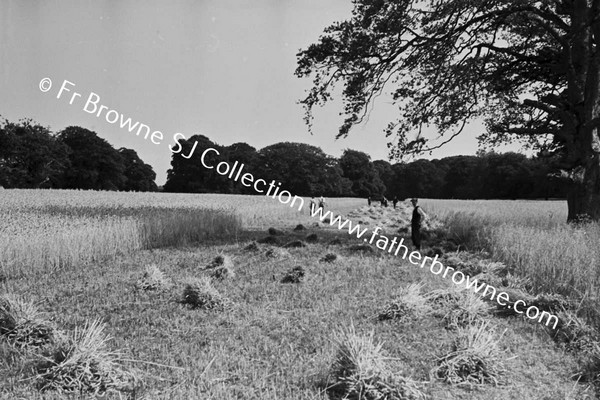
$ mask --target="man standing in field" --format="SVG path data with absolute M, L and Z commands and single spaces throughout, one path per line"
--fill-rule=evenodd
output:
M 313 198 L 312 196 L 309 205 L 310 214 L 313 215 L 314 215 L 316 203 L 315 202 L 314 196 Z
M 413 244 L 417 250 L 421 250 L 421 240 L 420 231 L 423 220 L 427 218 L 427 216 L 418 204 L 418 199 L 414 197 L 411 201 L 414 207 L 411 222 L 411 237 Z
M 319 199 L 319 208 L 321 208 L 323 212 L 324 210 L 325 204 L 326 204 L 325 200 L 322 195 Z

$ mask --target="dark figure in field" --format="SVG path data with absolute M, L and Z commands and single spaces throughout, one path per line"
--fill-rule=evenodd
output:
M 398 200 L 397 196 L 395 196 L 392 201 L 393 203 L 393 208 L 396 209 L 398 201 Z
M 427 218 L 427 216 L 418 204 L 418 199 L 414 197 L 411 201 L 414 207 L 411 222 L 411 236 L 413 244 L 417 250 L 421 250 L 421 238 L 420 231 L 423 220 Z
M 310 214 L 313 215 L 315 211 L 315 207 L 316 205 L 314 197 L 312 197 L 310 201 L 309 206 Z
M 383 196 L 381 202 L 382 207 L 387 207 L 388 205 L 388 200 L 384 197 L 386 196 Z
M 326 204 L 325 200 L 322 195 L 319 199 L 319 208 L 321 208 L 323 212 L 324 211 L 325 205 Z
M 371 198 L 370 196 L 367 198 L 368 206 L 371 206 L 371 201 L 372 203 Z

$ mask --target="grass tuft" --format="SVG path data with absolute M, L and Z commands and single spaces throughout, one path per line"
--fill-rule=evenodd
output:
M 146 267 L 143 277 L 137 281 L 136 286 L 143 290 L 163 290 L 167 289 L 171 285 L 169 280 L 156 264 L 151 264 Z
M 484 321 L 486 316 L 490 313 L 492 307 L 481 299 L 478 295 L 469 290 L 465 290 L 461 292 L 461 299 L 455 303 L 453 308 L 444 316 L 443 321 L 447 329 L 453 330 L 466 327 Z
M 234 264 L 233 265 L 233 260 L 231 256 L 223 254 L 218 254 L 206 267 L 206 269 L 211 269 L 215 268 L 220 267 L 232 268 Z
M 488 322 L 481 322 L 480 324 L 458 329 L 458 333 L 453 345 L 452 351 L 438 359 L 438 365 L 432 372 L 435 377 L 449 384 L 464 385 L 491 383 L 497 385 L 498 379 L 504 370 L 499 347 L 499 340 L 489 328 Z
M 221 266 L 216 268 L 212 271 L 211 276 L 213 279 L 220 280 L 232 279 L 235 278 L 235 272 L 229 267 L 225 266 Z
M 334 253 L 327 253 L 327 254 L 319 260 L 322 262 L 332 263 L 339 260 L 340 260 L 340 256 Z
M 111 338 L 104 332 L 105 326 L 97 319 L 76 330 L 48 356 L 44 357 L 37 367 L 36 380 L 40 391 L 56 391 L 60 393 L 83 394 L 99 396 L 109 392 L 117 392 L 132 391 L 135 386 L 137 379 L 135 375 L 124 370 L 121 365 L 122 357 L 121 353 L 109 350 L 107 344 Z
M 11 295 L 5 295 L 0 298 L 0 336 L 6 339 L 8 343 L 17 348 L 32 348 L 41 347 L 50 343 L 54 340 L 54 328 L 43 316 L 35 304 L 20 297 Z
M 281 283 L 300 283 L 303 281 L 305 274 L 304 268 L 301 266 L 297 266 L 287 272 L 281 280 Z
M 338 399 L 361 400 L 374 400 L 378 399 L 393 400 L 416 400 L 426 398 L 413 380 L 392 372 L 386 363 L 388 359 L 384 354 L 382 342 L 375 343 L 373 330 L 369 335 L 358 335 L 352 323 L 349 328 L 338 332 L 334 337 L 334 342 L 337 346 L 337 352 L 333 362 L 331 375 L 334 382 L 329 389 L 332 398 Z
M 378 321 L 385 320 L 394 319 L 402 321 L 426 315 L 431 311 L 431 306 L 427 303 L 426 299 L 421 293 L 421 289 L 423 288 L 423 284 L 414 284 L 414 283 L 402 288 L 401 288 L 395 299 L 388 304 L 381 310 L 377 316 Z
M 220 294 L 218 290 L 212 285 L 210 278 L 206 277 L 201 277 L 199 278 L 192 278 L 186 285 L 183 291 L 181 302 L 195 309 L 197 308 L 215 310 L 224 310 L 231 307 L 231 301 L 224 296 Z

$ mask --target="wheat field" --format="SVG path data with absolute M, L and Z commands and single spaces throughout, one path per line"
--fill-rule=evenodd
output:
M 315 219 L 266 197 L 70 191 L 1 190 L 0 236 L 2 275 L 0 282 L 0 312 L 14 313 L 3 301 L 16 298 L 21 302 L 24 339 L 0 341 L 0 399 L 64 399 L 75 382 L 87 390 L 108 390 L 102 398 L 157 399 L 318 399 L 361 398 L 412 399 L 569 399 L 594 398 L 592 386 L 572 380 L 580 361 L 554 344 L 540 324 L 521 319 L 496 317 L 479 304 L 475 319 L 483 324 L 449 329 L 448 322 L 461 303 L 428 303 L 432 293 L 453 293 L 445 281 L 402 260 L 368 247 L 361 241 L 326 224 L 315 225 Z M 558 280 L 590 270 L 591 266 L 573 271 L 531 261 L 541 255 L 543 245 L 568 244 L 570 257 L 584 257 L 576 238 L 559 238 L 571 229 L 557 222 L 561 207 L 553 202 L 531 206 L 526 202 L 499 203 L 478 203 L 478 214 L 464 214 L 476 210 L 474 204 L 422 200 L 424 209 L 434 218 L 447 223 L 448 234 L 463 238 L 465 245 L 484 245 L 494 256 L 521 262 L 521 273 L 539 280 L 539 290 L 551 290 L 556 284 L 540 278 L 554 269 Z M 397 208 L 367 207 L 364 199 L 330 199 L 327 206 L 338 213 L 397 234 L 409 241 L 407 229 L 411 209 L 406 203 Z M 490 365 L 472 375 L 483 382 L 464 386 L 456 369 L 472 354 L 457 352 L 456 345 L 474 345 Z M 61 351 L 14 346 L 21 343 L 43 342 L 48 325 L 54 329 Z M 591 284 L 581 277 L 571 285 L 591 288 Z M 529 228 L 547 233 L 527 237 Z M 522 203 L 521 216 L 509 220 Z M 86 391 L 74 398 L 95 398 Z M 549 264 L 556 255 L 548 254 L 545 260 Z M 105 366 L 101 374 L 95 369 L 97 364 Z

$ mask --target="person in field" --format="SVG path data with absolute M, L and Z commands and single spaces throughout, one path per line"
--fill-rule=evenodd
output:
M 311 197 L 311 199 L 309 203 L 309 208 L 311 216 L 312 215 L 314 214 L 315 210 L 316 203 L 314 197 Z
M 392 199 L 393 204 L 393 208 L 396 209 L 397 207 L 398 200 L 397 196 L 394 196 L 393 201 Z
M 322 195 L 319 199 L 319 208 L 321 208 L 324 212 L 325 204 L 326 204 L 325 200 Z
M 368 205 L 369 206 L 371 206 L 372 201 L 370 195 L 367 199 Z
M 418 199 L 414 197 L 411 201 L 414 207 L 411 222 L 411 237 L 413 244 L 417 250 L 421 250 L 421 236 L 420 229 L 421 231 L 422 222 L 428 217 L 418 204 Z

